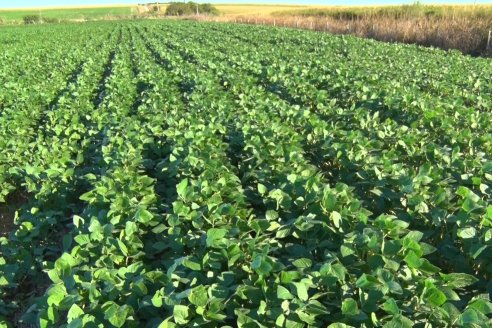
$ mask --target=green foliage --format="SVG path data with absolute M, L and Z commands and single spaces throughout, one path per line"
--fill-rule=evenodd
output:
M 43 17 L 39 15 L 26 15 L 28 16 L 24 16 L 23 19 L 24 24 L 29 25 L 33 24 L 50 23 L 59 23 L 60 21 L 59 19 L 47 17 Z
M 0 187 L 3 203 L 14 194 L 26 197 L 18 204 L 12 231 L 4 232 L 0 238 L 0 326 L 33 325 L 43 327 L 208 327 L 227 326 L 250 327 L 487 327 L 491 326 L 492 224 L 492 131 L 491 68 L 487 60 L 436 50 L 281 28 L 168 20 L 73 25 L 14 27 L 0 35 L 4 47 L 0 91 Z
M 208 3 L 200 4 L 191 1 L 186 3 L 180 2 L 171 2 L 166 8 L 165 14 L 169 16 L 177 16 L 198 15 L 218 15 L 219 11 L 212 5 Z
M 42 17 L 39 15 L 27 15 L 23 17 L 23 20 L 24 24 L 35 24 L 42 23 L 43 21 Z

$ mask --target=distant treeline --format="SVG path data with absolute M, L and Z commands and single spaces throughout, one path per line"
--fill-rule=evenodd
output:
M 187 3 L 177 2 L 172 2 L 167 6 L 165 14 L 169 16 L 178 16 L 199 15 L 203 14 L 208 15 L 219 15 L 219 10 L 209 3 L 201 4 L 196 3 L 191 1 Z
M 53 18 L 43 17 L 40 15 L 27 15 L 23 17 L 23 22 L 28 25 L 32 24 L 51 23 L 57 23 L 61 21 L 58 19 Z

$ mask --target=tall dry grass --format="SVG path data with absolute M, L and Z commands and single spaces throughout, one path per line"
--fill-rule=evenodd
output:
M 247 15 L 231 17 L 225 16 L 213 19 L 224 21 L 251 24 L 262 24 L 323 31 L 336 34 L 348 34 L 388 42 L 398 42 L 436 47 L 447 50 L 452 49 L 458 50 L 465 54 L 477 56 L 482 55 L 490 55 L 491 51 L 487 49 L 487 44 L 489 32 L 492 28 L 492 6 L 396 6 L 392 7 L 378 7 L 343 9 L 313 9 L 282 12 L 267 16 Z
M 331 17 L 339 19 L 354 19 L 367 16 L 371 16 L 402 19 L 407 18 L 425 17 L 444 18 L 465 17 L 483 18 L 492 16 L 492 5 L 425 5 L 418 2 L 410 5 L 374 6 L 363 7 L 365 6 L 343 6 L 321 7 L 315 7 L 293 10 L 279 10 L 271 14 L 275 16 L 293 16 L 316 17 Z

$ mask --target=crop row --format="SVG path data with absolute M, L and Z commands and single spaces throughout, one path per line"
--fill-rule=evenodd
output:
M 3 57 L 11 69 L 1 68 L 0 77 L 7 88 L 0 90 L 0 162 L 1 210 L 14 219 L 14 226 L 0 235 L 0 326 L 35 323 L 43 327 L 165 327 L 184 326 L 297 327 L 330 325 L 336 327 L 488 326 L 490 322 L 492 204 L 489 187 L 492 176 L 491 64 L 487 60 L 468 58 L 455 53 L 287 29 L 178 21 L 160 22 L 144 21 L 82 25 L 14 28 L 0 31 L 0 40 L 9 41 Z M 32 54 L 27 51 L 29 38 L 37 32 L 41 35 Z M 11 33 L 21 34 L 17 44 Z

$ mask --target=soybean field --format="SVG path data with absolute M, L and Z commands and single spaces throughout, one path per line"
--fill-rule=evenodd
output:
M 286 28 L 170 20 L 145 20 L 0 28 L 0 303 L 0 327 L 289 327 L 492 327 L 492 61 L 439 50 Z

